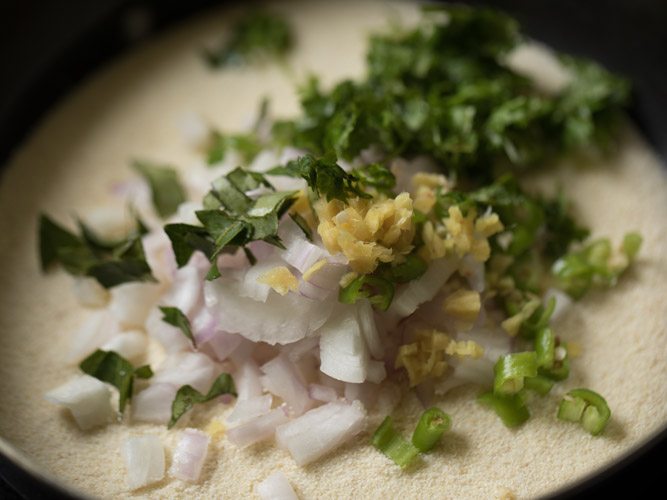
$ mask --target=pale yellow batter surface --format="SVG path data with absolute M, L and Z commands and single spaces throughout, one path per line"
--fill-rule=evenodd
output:
M 239 129 L 252 115 L 261 96 L 271 95 L 277 114 L 292 114 L 297 110 L 292 77 L 276 66 L 211 73 L 196 54 L 203 44 L 216 40 L 229 17 L 223 12 L 212 12 L 146 45 L 102 71 L 61 103 L 39 126 L 12 159 L 0 186 L 0 435 L 56 477 L 86 493 L 101 497 L 202 498 L 248 498 L 255 484 L 279 467 L 302 498 L 495 498 L 510 492 L 522 497 L 539 495 L 578 479 L 643 442 L 667 423 L 667 262 L 664 257 L 667 241 L 667 182 L 656 158 L 633 132 L 626 131 L 613 158 L 579 171 L 572 164 L 537 181 L 560 180 L 582 218 L 599 235 L 609 235 L 617 242 L 627 230 L 640 230 L 646 241 L 636 266 L 613 291 L 589 294 L 556 327 L 558 335 L 581 342 L 584 354 L 573 363 L 573 374 L 563 389 L 586 385 L 605 395 L 614 415 L 604 435 L 595 439 L 574 425 L 555 420 L 558 393 L 532 403 L 533 418 L 519 430 L 507 430 L 493 413 L 477 406 L 474 388 L 462 388 L 447 395 L 439 404 L 452 415 L 454 426 L 439 449 L 412 471 L 402 472 L 368 444 L 369 431 L 336 453 L 304 469 L 297 467 L 285 452 L 266 445 L 239 451 L 223 439 L 212 446 L 199 485 L 168 479 L 132 494 L 127 491 L 120 447 L 126 436 L 149 431 L 165 436 L 167 446 L 174 441 L 173 433 L 150 425 L 114 425 L 89 433 L 80 432 L 65 413 L 43 399 L 44 392 L 66 381 L 76 371 L 64 363 L 71 336 L 86 315 L 71 295 L 71 278 L 60 271 L 44 276 L 37 270 L 36 215 L 44 210 L 61 220 L 99 205 L 123 207 L 123 202 L 111 196 L 109 185 L 130 176 L 127 160 L 138 156 L 186 166 L 197 158 L 181 139 L 176 123 L 185 112 L 195 112 L 225 130 Z M 298 31 L 299 49 L 289 62 L 297 79 L 311 70 L 328 82 L 362 71 L 366 33 L 385 24 L 390 11 L 414 16 L 414 8 L 357 2 L 309 2 L 292 9 L 285 5 Z M 396 415 L 398 425 L 411 429 L 421 408 L 413 396 L 407 396 Z M 368 427 L 376 426 L 380 416 L 373 417 Z

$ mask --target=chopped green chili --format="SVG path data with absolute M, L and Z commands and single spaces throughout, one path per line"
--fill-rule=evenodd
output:
M 545 327 L 538 331 L 535 340 L 535 348 L 537 363 L 538 367 L 548 369 L 553 368 L 555 359 L 555 337 L 551 329 Z
M 412 443 L 404 439 L 394 428 L 391 416 L 387 416 L 374 433 L 371 441 L 374 447 L 380 451 L 398 465 L 403 468 L 409 465 L 419 453 L 419 449 Z
M 502 395 L 514 394 L 520 391 L 524 385 L 524 379 L 527 377 L 533 377 L 537 375 L 537 356 L 535 352 L 522 352 L 505 355 L 499 358 L 494 367 L 495 378 L 494 379 L 494 393 Z
M 561 420 L 572 422 L 579 422 L 586 431 L 595 436 L 603 432 L 611 416 L 611 412 L 605 399 L 597 393 L 588 389 L 582 388 L 572 390 L 567 393 L 560 403 L 557 416 Z
M 436 407 L 432 407 L 423 412 L 412 436 L 412 444 L 422 452 L 429 452 L 438 443 L 442 436 L 451 426 L 451 417 L 445 413 L 440 409 Z
M 509 396 L 495 394 L 490 391 L 478 396 L 479 403 L 492 409 L 501 419 L 505 426 L 511 428 L 519 426 L 529 419 L 530 414 L 525 404 L 523 391 Z

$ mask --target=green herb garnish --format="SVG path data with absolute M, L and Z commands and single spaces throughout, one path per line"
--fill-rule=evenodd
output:
M 125 239 L 117 242 L 102 242 L 99 238 L 91 236 L 92 232 L 82 224 L 82 235 L 78 236 L 59 225 L 42 213 L 39 222 L 39 235 L 40 257 L 42 269 L 47 270 L 52 264 L 60 264 L 72 275 L 93 277 L 107 289 L 127 282 L 140 281 L 155 281 L 145 257 L 141 240 L 141 235 L 146 229 L 138 222 L 139 229 Z
M 190 322 L 186 315 L 177 307 L 170 307 L 160 306 L 159 308 L 163 315 L 162 320 L 167 323 L 180 329 L 183 334 L 192 342 L 193 347 L 196 347 L 196 341 L 192 331 Z
M 186 196 L 176 171 L 172 167 L 158 166 L 142 161 L 135 161 L 132 166 L 137 172 L 141 174 L 149 185 L 151 190 L 152 201 L 157 213 L 163 218 L 173 215 L 177 210 L 179 205 L 186 200 Z
M 115 352 L 111 351 L 104 351 L 99 349 L 82 361 L 79 366 L 82 371 L 102 381 L 110 384 L 117 388 L 119 392 L 119 411 L 123 413 L 127 403 L 131 398 L 133 394 L 134 377 L 145 379 L 152 377 L 153 373 L 149 365 L 145 365 L 135 369 L 131 363 Z
M 247 14 L 234 24 L 232 31 L 227 41 L 215 50 L 208 50 L 204 52 L 205 61 L 212 67 L 235 66 L 245 65 L 264 61 L 271 58 L 283 58 L 294 45 L 294 37 L 290 27 L 284 19 L 273 13 L 254 11 Z
M 221 373 L 213 383 L 208 392 L 204 395 L 189 385 L 182 386 L 177 392 L 175 398 L 172 403 L 172 414 L 167 428 L 173 427 L 180 418 L 196 404 L 201 404 L 210 401 L 219 396 L 226 394 L 237 396 L 233 378 L 227 373 Z

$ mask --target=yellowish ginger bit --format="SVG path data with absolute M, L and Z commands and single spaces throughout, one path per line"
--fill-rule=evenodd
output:
M 382 197 L 371 199 L 352 198 L 347 206 L 338 200 L 329 201 L 321 200 L 315 204 L 315 208 L 320 222 L 317 229 L 327 250 L 332 254 L 342 253 L 346 256 L 353 271 L 364 274 L 373 272 L 380 262 L 391 262 L 409 253 L 413 249 L 412 242 L 414 236 L 413 209 L 412 200 L 408 193 L 402 193 L 393 199 Z
M 495 213 L 489 213 L 478 218 L 475 222 L 475 231 L 484 237 L 487 238 L 499 232 L 503 231 L 504 227 L 497 214 Z
M 308 281 L 323 268 L 327 265 L 327 259 L 320 259 L 311 266 L 304 272 L 302 277 L 306 281 Z
M 266 272 L 257 278 L 258 283 L 269 285 L 274 290 L 281 295 L 286 295 L 289 291 L 296 292 L 298 289 L 298 280 L 294 274 L 285 266 L 278 266 Z
M 305 190 L 300 190 L 294 202 L 291 206 L 289 212 L 298 215 L 303 218 L 311 229 L 315 229 L 317 225 L 316 219 L 309 201 L 307 191 Z
M 444 239 L 436 233 L 433 223 L 429 221 L 423 224 L 422 233 L 423 246 L 418 251 L 420 257 L 427 261 L 435 260 L 445 256 L 447 252 L 447 247 Z
M 356 279 L 359 275 L 358 273 L 354 272 L 350 272 L 345 274 L 340 278 L 339 284 L 341 288 L 345 288 L 346 287 Z
M 501 327 L 511 336 L 516 336 L 519 332 L 522 323 L 530 317 L 537 309 L 540 306 L 541 302 L 537 297 L 527 302 L 518 313 L 506 319 L 501 323 Z
M 455 355 L 459 357 L 470 357 L 476 359 L 481 358 L 484 354 L 484 348 L 476 342 L 469 340 L 465 340 L 461 341 L 451 340 L 448 345 L 445 352 L 451 356 Z
M 215 440 L 221 440 L 224 436 L 226 431 L 226 427 L 224 423 L 221 419 L 212 419 L 209 423 L 205 429 L 205 431 L 211 438 Z
M 421 330 L 416 332 L 415 337 L 415 342 L 401 346 L 399 349 L 395 363 L 396 368 L 402 367 L 406 369 L 411 387 L 415 386 L 426 380 L 442 376 L 447 368 L 447 364 L 444 358 L 446 349 L 450 342 L 449 338 L 445 333 L 434 330 Z
M 580 343 L 575 341 L 568 341 L 566 344 L 567 352 L 568 356 L 572 358 L 577 358 L 581 356 L 583 351 L 582 347 Z
M 431 173 L 419 172 L 412 177 L 411 182 L 414 194 L 414 208 L 427 215 L 432 209 L 436 202 L 436 196 L 437 188 L 446 191 L 450 190 L 451 186 L 444 175 Z
M 479 293 L 473 290 L 459 289 L 446 297 L 443 303 L 443 309 L 446 314 L 459 322 L 461 329 L 468 329 L 473 326 L 479 315 L 481 308 L 481 297 Z

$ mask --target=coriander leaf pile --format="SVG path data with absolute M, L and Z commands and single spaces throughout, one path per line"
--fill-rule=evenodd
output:
M 513 69 L 508 55 L 524 42 L 516 21 L 497 11 L 456 6 L 426 9 L 420 25 L 371 36 L 365 77 L 323 88 L 314 76 L 299 87 L 301 112 L 293 118 L 273 119 L 265 99 L 254 125 L 247 131 L 230 133 L 211 128 L 196 149 L 204 155 L 198 172 L 135 161 L 134 167 L 151 198 L 139 208 L 135 229 L 118 241 L 105 241 L 83 222 L 76 234 L 42 215 L 39 226 L 42 269 L 59 263 L 81 284 L 96 280 L 105 308 L 100 317 L 118 330 L 79 364 L 82 371 L 119 391 L 118 409 L 126 420 L 166 425 L 175 432 L 186 425 L 201 426 L 216 440 L 228 424 L 224 439 L 240 449 L 274 438 L 300 466 L 316 461 L 361 433 L 369 419 L 381 422 L 369 440 L 381 459 L 406 469 L 448 437 L 446 431 L 458 421 L 445 413 L 448 391 L 458 385 L 475 384 L 479 405 L 497 414 L 499 425 L 521 427 L 537 404 L 550 406 L 555 421 L 574 422 L 593 436 L 603 433 L 612 413 L 603 396 L 582 387 L 563 394 L 570 374 L 584 369 L 576 363 L 576 345 L 563 339 L 555 318 L 595 289 L 613 288 L 638 258 L 643 238 L 630 228 L 617 249 L 576 215 L 575 204 L 561 193 L 551 197 L 526 187 L 525 173 L 553 167 L 556 159 L 583 151 L 604 154 L 612 144 L 629 95 L 629 83 L 590 61 L 560 57 L 570 79 L 559 91 L 549 93 Z M 259 12 L 240 21 L 222 50 L 208 53 L 209 63 L 229 71 L 290 50 L 294 39 L 285 22 Z M 404 395 L 412 391 L 435 404 L 421 415 L 410 442 L 395 429 L 392 415 L 380 414 L 374 397 L 393 391 Z M 166 353 L 153 367 L 133 368 L 148 358 L 143 332 Z M 94 395 L 76 394 L 86 404 L 99 404 L 99 385 Z M 212 408 L 227 412 L 225 425 L 210 416 Z M 94 387 L 85 381 L 70 387 Z

